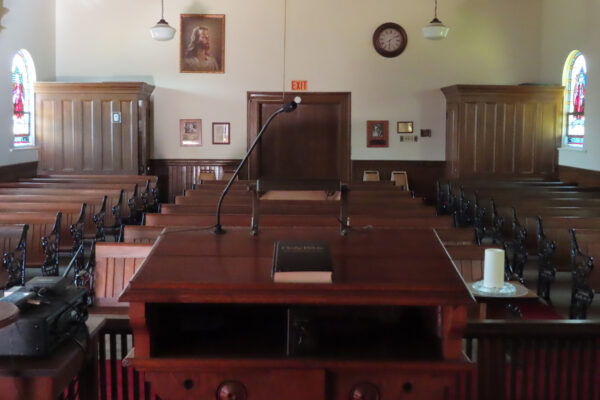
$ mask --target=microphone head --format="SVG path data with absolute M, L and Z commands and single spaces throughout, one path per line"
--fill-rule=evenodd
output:
M 288 112 L 288 113 L 293 111 L 297 108 L 297 104 L 295 101 L 291 101 L 291 102 L 284 104 L 283 109 L 284 112 Z

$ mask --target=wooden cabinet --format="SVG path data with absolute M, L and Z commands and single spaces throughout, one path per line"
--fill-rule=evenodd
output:
M 558 160 L 557 149 L 560 145 L 562 128 L 563 98 L 563 86 L 504 86 L 482 85 L 454 85 L 441 89 L 446 98 L 446 176 L 450 178 L 461 178 L 479 176 L 553 176 L 557 174 Z
M 150 154 L 151 132 L 151 102 L 150 95 L 155 87 L 141 82 L 69 83 L 59 82 L 37 82 L 35 86 L 36 141 L 39 151 L 38 174 L 56 173 L 125 174 L 144 173 L 147 169 Z

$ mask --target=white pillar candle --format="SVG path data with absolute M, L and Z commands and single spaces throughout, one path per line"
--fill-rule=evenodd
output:
M 501 249 L 485 249 L 484 268 L 484 275 L 483 286 L 487 288 L 502 288 L 504 285 L 504 275 L 505 251 Z

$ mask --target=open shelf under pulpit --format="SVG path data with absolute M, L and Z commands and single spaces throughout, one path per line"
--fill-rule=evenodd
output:
M 340 233 L 346 236 L 348 228 L 348 213 L 347 186 L 337 179 L 273 179 L 263 178 L 257 180 L 255 184 L 249 186 L 253 193 L 252 210 L 251 233 L 254 235 L 258 233 L 261 210 L 261 202 L 268 201 L 305 202 L 335 202 L 339 209 Z

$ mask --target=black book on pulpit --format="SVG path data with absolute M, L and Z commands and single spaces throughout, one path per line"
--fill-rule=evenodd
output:
M 329 244 L 323 241 L 285 240 L 275 242 L 273 259 L 272 276 L 274 282 L 301 283 L 332 283 L 332 278 L 333 266 Z

